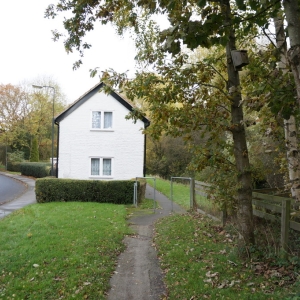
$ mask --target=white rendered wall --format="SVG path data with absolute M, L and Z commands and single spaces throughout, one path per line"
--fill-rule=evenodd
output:
M 130 179 L 143 176 L 144 150 L 144 136 L 141 131 L 144 127 L 144 123 L 139 120 L 134 124 L 132 120 L 126 120 L 125 116 L 129 113 L 128 109 L 111 96 L 103 93 L 97 93 L 60 122 L 58 177 L 63 178 L 83 179 L 118 180 Z M 91 130 L 91 119 L 92 111 L 109 111 L 113 112 L 113 126 L 112 131 L 99 131 Z M 91 176 L 91 168 L 90 163 L 91 157 L 107 157 L 113 159 L 112 173 L 112 177 Z

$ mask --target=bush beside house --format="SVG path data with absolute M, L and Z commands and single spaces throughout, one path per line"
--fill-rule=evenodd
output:
M 133 204 L 133 198 L 134 182 L 130 180 L 107 181 L 89 180 L 62 179 L 50 178 L 44 178 L 36 180 L 36 199 L 38 203 L 55 202 L 69 202 L 73 201 L 86 202 L 112 203 L 117 204 Z M 141 184 L 139 182 L 138 187 L 140 191 Z M 142 197 L 142 193 L 138 193 L 140 198 Z M 137 200 L 141 202 L 141 199 Z

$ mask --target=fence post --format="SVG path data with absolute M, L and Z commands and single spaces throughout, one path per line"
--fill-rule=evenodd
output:
M 289 199 L 283 199 L 282 202 L 281 222 L 281 248 L 284 256 L 286 256 L 288 248 L 289 231 L 290 225 L 290 212 L 291 200 Z
M 171 176 L 171 212 L 173 212 L 173 181 Z
M 138 181 L 134 182 L 134 196 L 133 203 L 137 208 L 137 182 Z
M 227 220 L 227 211 L 226 206 L 222 209 L 221 214 L 221 221 L 223 228 L 226 224 Z
M 190 208 L 191 210 L 195 210 L 196 209 L 195 196 L 195 180 L 196 179 L 192 178 L 190 180 Z

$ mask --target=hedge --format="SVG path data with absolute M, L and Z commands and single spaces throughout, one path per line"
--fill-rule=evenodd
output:
M 8 162 L 7 165 L 7 170 L 13 172 L 21 172 L 21 162 Z
M 37 179 L 35 185 L 36 199 L 38 203 L 55 202 L 96 202 L 103 203 L 126 204 L 132 204 L 133 202 L 134 181 L 127 180 L 121 181 L 109 181 L 87 180 L 64 179 L 50 178 Z
M 51 169 L 51 165 L 50 163 L 32 162 L 23 162 L 25 163 L 21 163 L 20 170 L 22 175 L 27 176 L 31 176 L 37 178 L 41 178 L 45 177 L 50 176 Z

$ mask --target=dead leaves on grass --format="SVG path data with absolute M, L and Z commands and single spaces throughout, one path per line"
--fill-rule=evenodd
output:
M 266 280 L 273 279 L 277 279 L 274 283 L 280 286 L 289 285 L 293 284 L 298 278 L 299 280 L 299 274 L 297 274 L 294 270 L 294 266 L 292 265 L 279 267 L 277 266 L 273 266 L 268 262 L 253 262 L 250 267 L 254 272 L 255 274 L 259 276 L 263 276 Z

